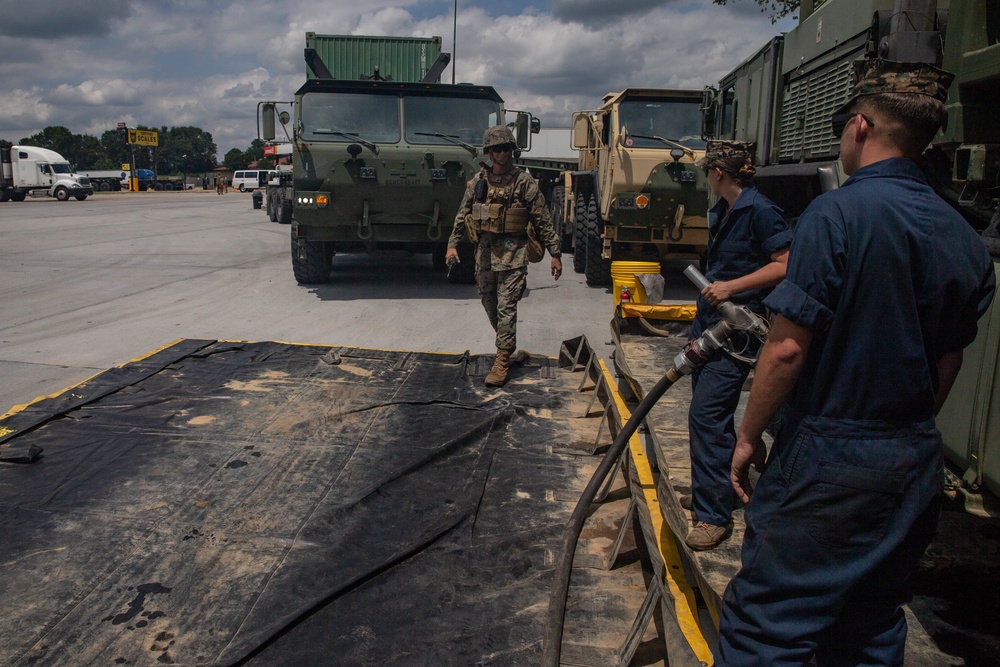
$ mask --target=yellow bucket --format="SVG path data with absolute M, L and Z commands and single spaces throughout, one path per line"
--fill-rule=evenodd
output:
M 632 303 L 646 303 L 646 294 L 640 282 L 636 277 L 637 274 L 657 274 L 661 272 L 660 262 L 639 261 L 615 261 L 611 263 L 612 290 L 616 308 L 621 301 L 622 286 L 627 287 L 630 294 Z

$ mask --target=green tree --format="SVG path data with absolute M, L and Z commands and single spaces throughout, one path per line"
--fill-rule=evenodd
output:
M 230 171 L 234 171 L 244 169 L 247 163 L 246 154 L 242 151 L 236 148 L 233 148 L 225 154 L 223 161 L 223 165 L 227 167 Z
M 10 148 L 13 144 L 9 141 L 4 139 L 0 139 L 0 148 Z
M 74 150 L 79 140 L 68 128 L 61 126 L 50 126 L 35 134 L 21 139 L 19 143 L 23 145 L 28 145 L 53 150 L 72 162 Z
M 752 0 L 761 7 L 761 12 L 768 14 L 772 24 L 798 11 L 801 4 L 801 0 Z M 721 5 L 725 5 L 737 0 L 713 0 L 714 4 Z M 823 4 L 826 0 L 813 0 L 813 6 L 818 7 Z
M 122 165 L 131 163 L 131 153 L 130 148 L 127 142 L 127 131 L 124 129 L 114 129 L 103 132 L 100 139 L 104 152 L 103 168 L 110 169 L 120 169 Z

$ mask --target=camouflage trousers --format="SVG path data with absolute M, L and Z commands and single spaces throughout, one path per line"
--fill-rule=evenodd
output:
M 477 284 L 483 306 L 496 333 L 496 349 L 514 351 L 516 347 L 517 303 L 521 299 L 526 286 L 527 266 L 510 270 L 494 271 L 490 268 L 488 251 L 484 262 L 477 258 Z

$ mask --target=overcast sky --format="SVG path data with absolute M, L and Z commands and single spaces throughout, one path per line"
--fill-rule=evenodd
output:
M 245 149 L 256 136 L 256 103 L 265 99 L 289 100 L 305 79 L 304 33 L 442 37 L 444 51 L 453 52 L 454 0 L 75 0 L 0 0 L 0 138 L 15 142 L 53 124 L 98 137 L 121 121 L 155 127 L 193 125 L 212 133 L 221 155 L 233 147 Z M 630 87 L 701 88 L 718 80 L 775 35 L 794 26 L 791 18 L 773 25 L 752 0 L 738 0 L 724 8 L 705 0 L 458 0 L 456 80 L 494 86 L 510 108 L 525 109 L 541 117 L 544 126 L 568 126 L 571 111 L 596 108 L 605 92 Z M 441 77 L 444 83 L 453 79 L 450 66 Z

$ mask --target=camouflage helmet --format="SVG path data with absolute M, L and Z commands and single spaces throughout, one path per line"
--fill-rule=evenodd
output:
M 928 95 L 942 102 L 946 101 L 948 89 L 954 78 L 953 74 L 929 65 L 917 63 L 905 63 L 876 59 L 861 59 L 853 62 L 853 77 L 854 85 L 851 96 L 834 114 L 846 113 L 859 97 L 885 93 L 903 93 Z
M 491 147 L 509 144 L 514 148 L 517 146 L 515 138 L 510 129 L 504 125 L 492 127 L 485 131 L 483 138 L 483 150 L 488 151 Z
M 707 144 L 705 156 L 696 162 L 697 166 L 705 167 L 721 159 L 734 158 L 746 159 L 749 163 L 753 163 L 753 149 L 755 144 L 752 142 L 711 140 Z

